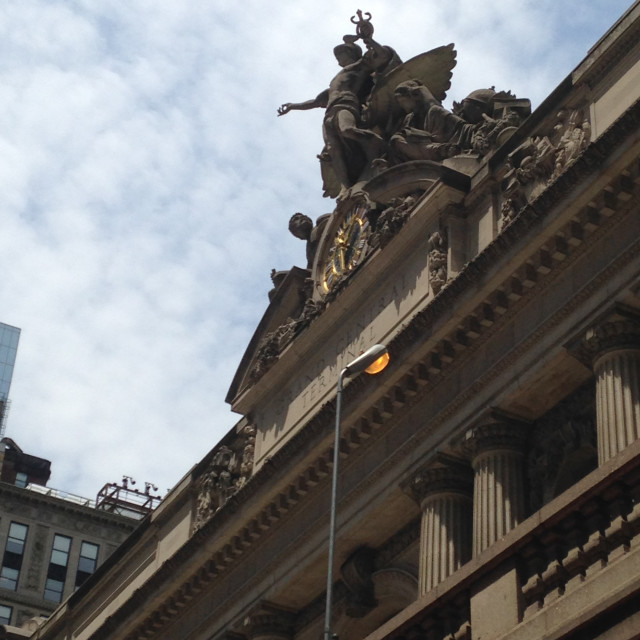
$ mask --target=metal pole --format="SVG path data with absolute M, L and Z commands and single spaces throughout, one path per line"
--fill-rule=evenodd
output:
M 334 441 L 334 445 L 332 479 L 332 487 L 330 509 L 330 520 L 326 599 L 324 634 L 324 640 L 332 640 L 331 628 L 332 608 L 333 574 L 336 522 L 337 492 L 340 433 L 341 403 L 342 396 L 343 378 L 348 368 L 344 368 L 338 377 L 337 388 Z

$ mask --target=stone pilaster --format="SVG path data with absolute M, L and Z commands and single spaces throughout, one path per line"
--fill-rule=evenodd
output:
M 443 454 L 438 454 L 413 477 L 410 487 L 411 493 L 421 506 L 422 511 L 420 545 L 419 590 L 421 595 L 427 593 L 471 558 L 471 531 L 473 472 L 465 461 Z
M 640 319 L 634 314 L 617 312 L 587 331 L 582 343 L 583 351 L 593 368 L 596 379 L 596 403 L 598 450 L 598 460 L 600 465 L 612 458 L 640 436 Z
M 473 519 L 473 556 L 478 555 L 520 523 L 525 518 L 524 466 L 524 446 L 528 425 L 517 420 L 493 411 L 489 421 L 473 428 L 466 434 L 465 447 L 470 456 L 474 475 Z

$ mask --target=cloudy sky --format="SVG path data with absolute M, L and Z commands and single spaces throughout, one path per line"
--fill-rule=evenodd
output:
M 334 208 L 322 195 L 316 154 L 321 150 L 321 111 L 295 112 L 277 119 L 276 108 L 283 102 L 310 99 L 326 87 L 337 69 L 331 48 L 354 29 L 348 19 L 360 8 L 372 14 L 376 40 L 393 46 L 403 59 L 454 41 L 459 55 L 446 105 L 477 88 L 493 85 L 531 99 L 534 107 L 577 65 L 600 36 L 628 8 L 630 0 L 514 0 L 499 3 L 482 0 L 370 0 L 361 7 L 337 0 L 244 0 L 2 0 L 0 10 L 0 321 L 22 328 L 6 433 L 28 452 L 53 460 L 50 486 L 93 498 L 103 483 L 132 475 L 140 485 L 151 480 L 163 495 L 238 419 L 223 401 L 232 376 L 267 303 L 270 270 L 305 265 L 304 245 L 287 233 L 288 218 L 297 210 L 315 217 Z

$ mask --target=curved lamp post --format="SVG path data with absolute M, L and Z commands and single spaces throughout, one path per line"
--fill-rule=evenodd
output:
M 333 571 L 335 544 L 337 489 L 339 457 L 341 406 L 343 382 L 346 377 L 353 377 L 365 371 L 371 374 L 379 373 L 386 367 L 389 361 L 389 356 L 386 346 L 381 344 L 375 344 L 346 366 L 339 374 L 337 386 L 333 460 L 332 485 L 330 512 L 329 548 L 325 615 L 324 640 L 332 640 L 331 632 Z

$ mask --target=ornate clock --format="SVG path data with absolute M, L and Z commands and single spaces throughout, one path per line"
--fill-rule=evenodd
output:
M 356 268 L 364 257 L 370 230 L 369 220 L 367 216 L 368 208 L 364 202 L 359 202 L 351 206 L 338 226 L 322 267 L 321 278 L 321 287 L 324 294 L 328 293 L 343 277 Z

